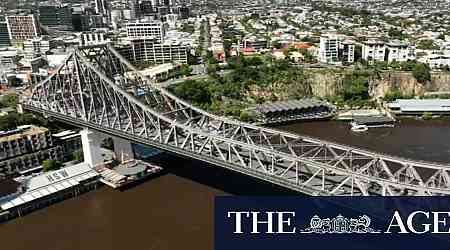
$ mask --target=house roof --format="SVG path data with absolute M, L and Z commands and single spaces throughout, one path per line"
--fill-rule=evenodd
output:
M 298 43 L 294 44 L 294 47 L 297 49 L 307 49 L 311 47 L 311 45 L 307 43 Z

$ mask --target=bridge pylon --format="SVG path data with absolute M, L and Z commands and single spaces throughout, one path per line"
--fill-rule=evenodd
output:
M 80 131 L 82 143 L 82 148 L 84 157 L 84 161 L 90 165 L 93 168 L 99 165 L 103 164 L 104 161 L 101 150 L 101 144 L 102 138 L 100 134 L 86 128 Z

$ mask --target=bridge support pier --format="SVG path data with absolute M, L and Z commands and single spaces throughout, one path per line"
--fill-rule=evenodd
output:
M 84 156 L 84 161 L 90 165 L 92 167 L 94 167 L 98 165 L 103 163 L 103 159 L 100 146 L 101 140 L 102 140 L 100 135 L 99 134 L 94 132 L 87 129 L 82 129 L 84 130 L 80 131 L 82 143 L 83 152 Z
M 113 137 L 114 146 L 114 150 L 115 156 L 117 161 L 123 162 L 134 159 L 134 153 L 132 148 L 132 144 L 128 141 L 121 138 L 115 137 Z

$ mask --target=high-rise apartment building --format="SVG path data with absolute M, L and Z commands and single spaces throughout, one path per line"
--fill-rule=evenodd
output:
M 362 51 L 362 55 L 363 59 L 369 62 L 378 61 L 385 61 L 386 51 L 386 47 L 384 42 L 382 41 L 374 40 L 370 40 L 363 43 Z
M 343 62 L 353 63 L 355 60 L 355 45 L 353 41 L 349 40 L 344 40 L 339 44 L 338 53 L 339 51 L 338 56 L 339 60 Z
M 343 40 L 343 38 L 335 35 L 324 35 L 326 36 L 321 36 L 320 41 L 319 60 L 324 63 L 336 63 L 343 62 L 354 63 L 354 54 L 355 46 L 353 42 L 349 40 Z
M 9 34 L 11 41 L 22 41 L 34 38 L 40 35 L 40 28 L 37 20 L 34 15 L 14 15 L 10 16 L 7 16 L 6 19 Z
M 0 133 L 0 174 L 7 175 L 31 169 L 40 166 L 45 159 L 53 159 L 58 160 L 62 158 L 62 147 L 55 145 L 48 129 L 42 127 L 30 126 L 21 126 L 14 130 Z
M 386 44 L 386 48 L 387 60 L 389 62 L 397 61 L 398 62 L 402 62 L 416 59 L 416 56 L 415 47 L 408 45 L 410 44 L 399 42 L 390 42 Z
M 320 40 L 319 60 L 324 63 L 328 63 L 337 62 L 338 60 L 338 49 L 340 41 L 339 40 L 337 36 L 322 36 L 321 35 Z

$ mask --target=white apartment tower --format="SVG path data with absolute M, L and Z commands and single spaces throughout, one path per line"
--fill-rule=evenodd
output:
M 328 63 L 337 62 L 338 60 L 338 54 L 339 42 L 340 44 L 338 37 L 333 35 L 328 35 L 326 36 L 321 36 L 320 39 L 319 60 L 324 63 Z
M 362 51 L 362 55 L 363 59 L 370 62 L 377 61 L 385 61 L 386 47 L 384 41 L 370 40 L 363 43 Z
M 345 62 L 354 63 L 354 53 L 355 47 L 353 41 L 347 40 L 344 41 L 341 37 L 334 35 L 324 35 L 326 36 L 321 36 L 320 41 L 319 58 L 320 62 L 327 63 L 332 63 Z
M 416 57 L 415 47 L 409 45 L 405 43 L 397 42 L 391 42 L 387 44 L 386 43 L 387 53 L 387 59 L 389 63 L 394 61 L 401 62 L 407 61 L 410 60 L 414 60 Z

